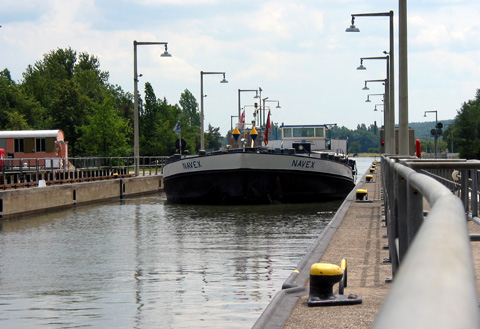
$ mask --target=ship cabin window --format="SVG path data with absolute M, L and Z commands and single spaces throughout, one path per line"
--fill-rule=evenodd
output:
M 282 129 L 283 133 L 283 137 L 286 138 L 291 138 L 292 136 L 292 128 L 284 128 Z
M 308 138 L 312 138 L 325 139 L 325 127 L 320 127 L 316 126 L 318 127 L 282 127 L 282 134 L 283 134 L 282 138 L 287 139 L 297 139 L 301 138 L 303 139 Z
M 20 153 L 24 152 L 25 148 L 24 139 L 14 139 L 14 143 L 15 153 Z
M 44 138 L 36 138 L 36 152 L 46 152 L 46 139 Z
M 293 137 L 314 137 L 315 128 L 293 128 Z
M 322 127 L 318 128 L 315 128 L 315 137 L 325 137 L 324 130 L 324 128 Z

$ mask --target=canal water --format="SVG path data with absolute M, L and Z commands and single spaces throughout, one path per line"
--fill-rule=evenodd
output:
M 117 202 L 91 206 L 4 222 L 0 234 L 0 328 L 75 328 L 82 327 L 105 328 L 250 328 L 333 216 L 341 202 L 317 204 L 226 207 L 165 205 L 159 195 L 150 195 Z M 359 160 L 359 172 L 364 173 L 372 162 L 372 158 Z

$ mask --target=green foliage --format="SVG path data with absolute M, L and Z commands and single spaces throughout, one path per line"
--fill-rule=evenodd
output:
M 78 53 L 70 48 L 54 50 L 44 55 L 43 59 L 28 66 L 23 74 L 23 80 L 18 84 L 13 81 L 7 68 L 0 72 L 0 130 L 49 129 L 60 129 L 64 131 L 69 145 L 69 155 L 74 156 L 116 156 L 133 154 L 133 95 L 123 91 L 119 86 L 108 84 L 109 74 L 100 69 L 100 62 L 95 56 L 85 53 Z M 145 86 L 145 101 L 139 100 L 139 115 L 140 155 L 172 155 L 175 151 L 175 143 L 178 137 L 173 130 L 179 116 L 181 117 L 182 137 L 186 142 L 190 153 L 197 153 L 200 147 L 200 118 L 197 101 L 190 91 L 185 90 L 180 97 L 180 106 L 168 104 L 166 100 L 158 100 L 151 84 L 147 82 Z M 206 135 L 207 147 L 218 149 L 219 145 L 219 128 L 210 127 Z
M 480 89 L 477 89 L 475 100 L 470 100 L 464 103 L 461 108 L 457 113 L 454 124 L 447 131 L 447 141 L 452 141 L 449 133 L 453 132 L 454 143 L 456 146 L 461 158 L 472 159 L 480 159 Z
M 190 126 L 196 126 L 200 127 L 201 125 L 200 114 L 198 110 L 199 106 L 195 98 L 191 92 L 186 89 L 181 95 L 179 102 L 182 111 L 182 115 L 185 119 L 185 123 Z
M 25 93 L 22 85 L 17 85 L 11 78 L 10 73 L 6 68 L 0 72 L 0 129 L 14 129 L 11 127 L 23 127 L 17 129 L 32 129 L 40 120 L 43 115 L 43 109 L 37 101 Z M 18 126 L 18 119 L 22 118 L 23 123 Z M 17 122 L 14 125 L 13 121 Z
M 355 155 L 359 153 L 360 153 L 361 149 L 361 143 L 358 141 L 354 141 L 349 144 L 349 152 L 354 154 Z
M 208 127 L 208 131 L 204 134 L 205 144 L 205 148 L 208 150 L 219 150 L 222 144 L 223 137 L 221 135 L 219 131 L 220 128 L 215 128 L 209 124 Z
M 8 122 L 5 127 L 9 130 L 29 130 L 30 128 L 28 124 L 25 119 L 25 115 L 21 114 L 16 111 L 12 112 L 7 112 L 6 114 Z
M 88 125 L 81 126 L 80 130 L 82 134 L 78 141 L 78 149 L 84 154 L 94 155 L 106 157 L 128 156 L 132 151 L 129 145 L 127 137 L 131 129 L 126 120 L 120 117 L 116 108 L 113 96 L 108 96 L 100 105 L 94 104 L 95 111 L 93 115 L 88 118 Z
M 334 139 L 347 139 L 348 137 L 349 151 L 351 153 L 366 153 L 379 152 L 379 145 L 380 143 L 378 133 L 379 135 L 379 129 L 374 125 L 370 125 L 368 128 L 364 123 L 357 125 L 357 130 L 351 130 L 343 126 L 339 127 L 335 126 L 332 130 L 327 132 L 328 136 Z
M 77 54 L 73 49 L 69 48 L 52 51 L 44 56 L 43 60 L 37 62 L 33 65 L 29 65 L 23 75 L 24 80 L 22 84 L 23 92 L 37 102 L 42 110 L 31 113 L 22 113 L 33 129 L 62 129 L 65 133 L 69 142 L 70 154 L 75 155 L 81 154 L 76 145 L 79 136 L 80 128 L 87 124 L 88 118 L 92 117 L 96 108 L 96 104 L 102 104 L 103 100 L 110 94 L 108 88 L 108 73 L 100 71 L 98 58 L 85 53 Z

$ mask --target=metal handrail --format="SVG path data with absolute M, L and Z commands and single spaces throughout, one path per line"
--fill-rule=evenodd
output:
M 134 157 L 96 157 L 74 158 L 7 158 L 3 159 L 0 169 L 0 187 L 4 188 L 13 186 L 18 187 L 26 186 L 27 187 L 33 185 L 30 183 L 42 179 L 46 180 L 61 181 L 72 177 L 96 176 L 106 177 L 118 173 L 132 175 L 134 174 L 129 172 L 134 169 Z M 161 174 L 163 167 L 169 157 L 163 156 L 139 157 L 139 167 L 143 176 L 148 175 L 156 175 Z
M 450 190 L 434 179 L 401 164 L 394 159 L 382 156 L 382 173 L 384 190 L 390 254 L 394 279 L 391 289 L 372 327 L 374 328 L 480 328 L 480 322 L 473 263 L 464 205 Z M 430 205 L 430 211 L 427 217 L 423 218 L 423 202 L 424 198 Z
M 80 169 L 103 168 L 107 168 L 126 167 L 133 166 L 134 161 L 134 157 L 81 157 L 63 158 L 52 157 L 48 158 L 4 158 L 2 169 L 5 172 L 27 170 L 42 170 L 46 168 L 64 169 L 69 170 Z M 144 157 L 140 157 L 140 165 L 146 167 L 163 167 L 168 157 L 164 156 L 146 156 Z

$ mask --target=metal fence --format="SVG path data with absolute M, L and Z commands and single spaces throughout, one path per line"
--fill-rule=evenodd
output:
M 105 179 L 115 174 L 126 175 L 134 175 L 134 157 L 84 157 L 81 158 L 7 158 L 2 161 L 0 168 L 0 184 L 3 188 L 12 186 L 16 187 L 29 186 L 34 186 L 39 180 L 43 180 L 55 182 L 65 180 L 80 179 L 96 177 Z M 162 156 L 154 157 L 139 157 L 139 175 L 154 175 L 161 174 L 164 165 L 168 157 Z
M 473 262 L 467 224 L 467 213 L 474 207 L 478 200 L 476 183 L 478 170 L 480 166 L 480 161 L 425 161 L 408 158 L 383 156 L 381 164 L 390 257 L 394 279 L 389 293 L 374 323 L 373 328 L 480 328 L 480 321 Z M 452 186 L 444 185 L 449 179 L 454 171 L 459 171 L 458 180 L 452 179 Z M 430 209 L 425 218 L 424 209 L 424 201 L 428 202 Z M 460 198 L 454 194 L 460 190 Z

